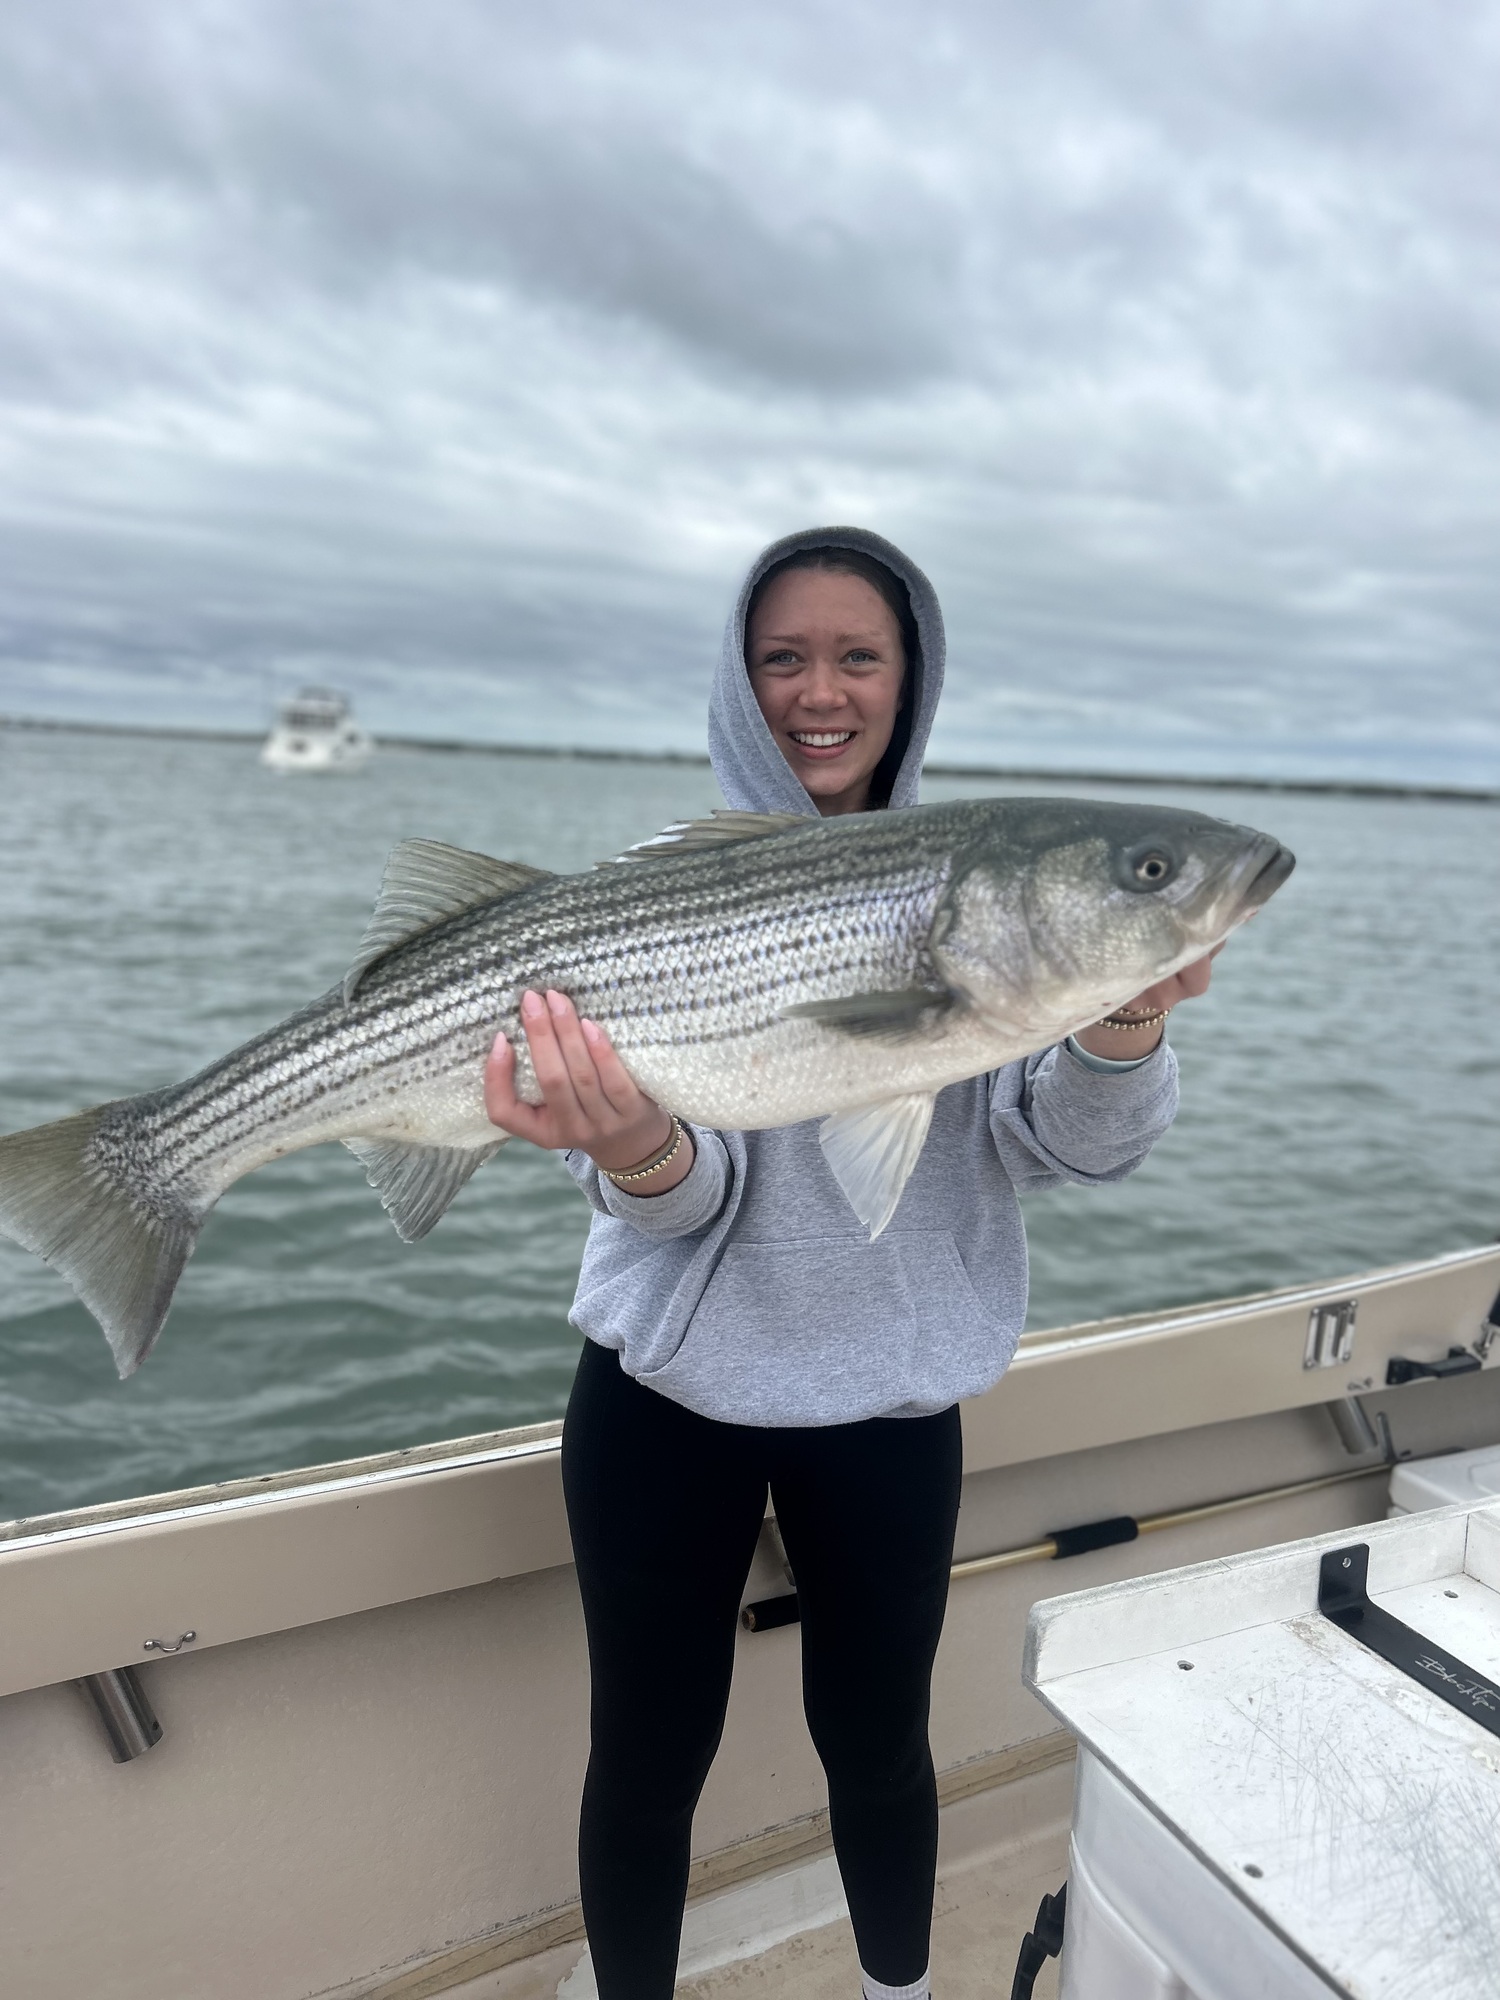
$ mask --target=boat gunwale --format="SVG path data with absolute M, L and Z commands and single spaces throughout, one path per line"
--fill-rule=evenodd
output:
M 385 1485 L 421 1475 L 467 1470 L 558 1451 L 562 1427 L 561 1421 L 408 1448 L 402 1451 L 299 1469 L 111 1503 L 85 1509 L 0 1524 L 0 1558 L 16 1550 L 55 1545 L 96 1535 L 245 1510 L 258 1504 L 297 1500 Z
M 563 1425 L 556 1419 L 311 1466 L 260 1474 L 0 1522 L 0 1556 L 133 1529 L 243 1511 L 254 1506 L 331 1495 L 362 1487 L 380 1487 L 420 1476 L 464 1471 L 559 1452 Z M 1106 1318 L 1023 1334 L 1011 1370 L 1048 1359 L 1174 1336 L 1214 1323 L 1241 1319 L 1427 1276 L 1432 1273 L 1500 1256 L 1500 1244 L 1484 1244 L 1317 1283 L 1299 1283 L 1168 1310 Z

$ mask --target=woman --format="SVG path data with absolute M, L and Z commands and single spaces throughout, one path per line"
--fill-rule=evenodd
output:
M 931 1672 L 945 1607 L 961 1472 L 959 1399 L 989 1389 L 1007 1367 L 1026 1315 L 1026 1260 L 1017 1189 L 1118 1180 L 1139 1164 L 1176 1111 L 1176 1066 L 1161 1033 L 1166 1010 L 1209 983 L 1205 961 L 1058 1048 L 940 1093 L 924 1151 L 889 1229 L 871 1244 L 823 1161 L 815 1123 L 750 1134 L 681 1126 L 634 1086 L 603 1034 L 558 994 L 528 995 L 522 1012 L 543 1104 L 516 1099 L 513 1050 L 500 1038 L 485 1077 L 490 1117 L 506 1131 L 567 1153 L 595 1212 L 572 1319 L 588 1335 L 566 1418 L 562 1468 L 591 1654 L 593 1739 L 579 1835 L 583 1904 L 601 2000 L 666 2000 L 673 1988 L 694 1808 L 719 1740 L 729 1690 L 738 1608 L 769 1493 L 799 1591 L 806 1718 L 827 1775 L 833 1838 L 853 1920 L 867 2000 L 925 2000 L 937 1836 L 936 1786 L 926 1732 Z M 796 534 L 766 550 L 749 572 L 729 622 L 709 712 L 712 767 L 732 808 L 828 815 L 912 804 L 944 672 L 944 633 L 932 586 L 899 550 L 861 529 Z M 884 1616 L 874 1633 L 863 1610 L 878 1595 Z

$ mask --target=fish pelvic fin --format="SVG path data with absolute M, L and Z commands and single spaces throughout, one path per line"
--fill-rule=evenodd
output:
M 342 987 L 346 1005 L 370 967 L 400 945 L 462 911 L 512 895 L 538 881 L 549 879 L 549 872 L 524 863 L 503 861 L 429 839 L 412 839 L 399 843 L 388 858 L 375 910 Z
M 415 1242 L 429 1233 L 476 1170 L 493 1156 L 507 1140 L 501 1136 L 490 1146 L 475 1149 L 433 1147 L 378 1140 L 347 1139 L 342 1142 L 359 1159 L 403 1241 Z
M 905 1186 L 918 1161 L 929 1130 L 935 1101 L 935 1094 L 914 1092 L 827 1118 L 820 1127 L 819 1138 L 824 1157 L 856 1215 L 868 1226 L 871 1241 L 880 1235 L 895 1214 Z
M 0 1139 L 0 1230 L 59 1270 L 103 1330 L 122 1380 L 135 1372 L 154 1346 L 207 1211 L 162 1196 L 159 1190 L 133 1190 L 119 1163 L 103 1164 L 96 1143 L 106 1115 L 119 1107 L 109 1104 Z

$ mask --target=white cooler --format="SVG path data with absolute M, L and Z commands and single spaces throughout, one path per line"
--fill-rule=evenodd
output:
M 1470 1682 L 1462 1713 L 1318 1612 L 1319 1565 L 1326 1550 L 1369 1545 L 1369 1599 L 1488 1681 L 1500 1681 L 1500 1506 L 1423 1513 L 1038 1603 L 1028 1626 L 1026 1681 L 1080 1742 L 1061 1978 L 1062 2000 L 1316 2000 L 1335 1993 L 1367 2000 L 1500 2000 L 1500 1738 L 1474 1717 L 1490 1700 Z
M 1390 1485 L 1391 1517 L 1457 1503 L 1471 1507 L 1500 1497 L 1500 1444 L 1397 1465 L 1393 1468 Z

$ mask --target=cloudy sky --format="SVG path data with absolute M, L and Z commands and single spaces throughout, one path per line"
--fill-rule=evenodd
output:
M 819 519 L 863 521 L 901 542 L 935 579 L 949 618 L 953 665 L 938 751 L 992 762 L 1380 775 L 1500 784 L 1500 2 L 1084 0 L 1057 6 L 890 0 L 522 6 L 489 0 L 19 0 L 0 19 L 0 711 L 252 728 L 304 678 L 347 686 L 374 728 L 486 739 L 697 748 L 716 634 L 741 567 L 765 540 Z

